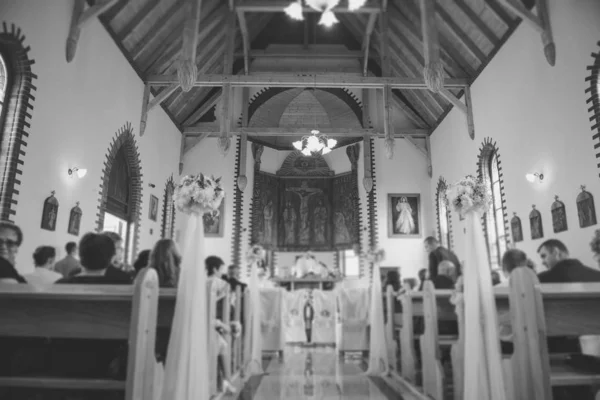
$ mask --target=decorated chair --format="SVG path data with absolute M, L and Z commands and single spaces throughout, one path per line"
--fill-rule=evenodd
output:
M 370 301 L 369 294 L 369 288 L 363 287 L 350 289 L 341 288 L 336 291 L 338 308 L 338 322 L 336 328 L 336 343 L 338 353 L 343 353 L 347 351 L 369 351 L 368 328 L 369 321 L 368 314 Z
M 285 328 L 285 341 L 289 343 L 296 343 L 305 342 L 306 338 L 304 316 L 304 306 L 307 300 L 309 291 L 308 289 L 300 289 L 293 291 L 283 291 L 283 321 Z
M 314 317 L 312 325 L 312 339 L 313 343 L 331 344 L 336 342 L 335 327 L 336 295 L 333 291 L 314 290 L 312 293 L 314 312 Z

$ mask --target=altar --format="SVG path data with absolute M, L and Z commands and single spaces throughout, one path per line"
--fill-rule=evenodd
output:
M 336 283 L 341 281 L 341 278 L 332 278 L 313 277 L 307 276 L 309 277 L 297 278 L 292 277 L 286 278 L 274 278 L 272 281 L 277 285 L 289 291 L 294 291 L 300 289 L 308 289 L 329 290 L 333 290 Z

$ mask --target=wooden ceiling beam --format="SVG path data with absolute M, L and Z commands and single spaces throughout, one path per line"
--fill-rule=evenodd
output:
M 405 99 L 396 95 L 393 97 L 393 101 L 396 106 L 401 109 L 410 121 L 418 128 L 426 129 L 430 128 L 429 124 L 415 111 L 411 105 L 407 103 Z
M 505 24 L 507 28 L 511 27 L 515 21 L 505 10 L 499 3 L 500 0 L 485 0 L 487 7 L 499 20 Z
M 364 37 L 362 43 L 362 51 L 364 52 L 363 63 L 363 76 L 367 76 L 368 63 L 369 57 L 369 51 L 371 43 L 371 36 L 373 32 L 377 18 L 378 14 L 369 14 L 369 17 L 365 31 Z
M 148 33 L 142 37 L 142 38 L 130 52 L 132 60 L 138 59 L 152 41 L 159 37 L 162 32 L 170 26 L 175 26 L 174 31 L 180 32 L 181 25 L 179 23 L 175 24 L 170 24 L 169 21 L 180 11 L 183 4 L 183 0 L 177 0 L 157 22 L 155 25 L 156 29 L 150 29 Z M 169 34 L 169 39 L 173 35 Z
M 450 102 L 458 109 L 465 114 L 466 118 L 467 126 L 467 131 L 471 139 L 474 140 L 475 131 L 474 128 L 474 122 L 471 96 L 469 87 L 465 87 L 464 91 L 465 95 L 463 96 L 464 100 L 464 103 L 457 97 L 446 89 L 445 88 L 440 91 L 440 94 L 446 98 Z
M 392 3 L 394 7 L 390 7 L 394 18 L 399 20 L 401 30 L 405 35 L 410 35 L 415 42 L 422 44 L 423 42 L 422 35 L 420 35 L 421 30 L 420 23 L 420 13 L 417 8 L 413 5 L 411 1 L 402 2 L 402 9 L 396 3 Z M 446 65 L 453 63 L 457 65 L 470 77 L 474 75 L 476 70 L 460 53 L 446 36 L 442 35 L 438 37 L 441 47 L 441 51 L 440 58 L 444 61 Z M 414 23 L 410 18 L 409 13 L 418 22 Z
M 414 91 L 404 90 L 403 93 L 407 95 L 409 94 L 412 101 L 418 108 L 420 113 L 419 115 L 426 121 L 428 126 L 433 126 L 438 115 L 443 109 L 440 105 L 436 103 L 431 93 L 427 90 Z M 405 75 L 411 73 L 403 61 L 399 60 L 398 67 L 400 70 L 394 68 L 395 75 Z
M 521 18 L 533 28 L 541 34 L 542 41 L 544 48 L 544 53 L 548 63 L 553 67 L 555 65 L 556 57 L 556 48 L 553 37 L 547 4 L 547 0 L 536 0 L 537 10 L 537 15 L 533 12 L 527 9 L 520 1 L 512 0 L 499 0 L 505 7 Z
M 184 92 L 188 92 L 193 87 L 197 74 L 196 55 L 202 0 L 185 0 L 185 4 L 184 15 L 186 15 L 186 19 L 184 23 L 182 37 L 182 51 L 179 59 L 178 74 L 178 80 L 181 87 Z
M 313 128 L 303 128 L 273 127 L 267 128 L 263 127 L 251 128 L 238 127 L 235 131 L 231 131 L 231 135 L 237 135 L 246 134 L 249 136 L 293 136 L 291 137 L 310 135 Z M 383 138 L 384 134 L 373 129 L 326 128 L 319 129 L 321 134 L 331 137 L 364 137 L 365 135 Z M 208 133 L 210 137 L 216 137 L 220 136 L 220 127 L 215 124 L 206 123 L 193 127 L 184 127 L 184 134 L 189 137 L 196 136 Z M 430 129 L 414 129 L 396 129 L 395 137 L 410 136 L 425 137 L 430 134 Z
M 351 51 L 353 50 L 337 51 L 323 50 L 313 46 L 308 45 L 306 49 L 302 45 L 297 47 L 285 46 L 290 50 L 279 50 L 275 51 L 261 50 L 250 50 L 249 54 L 249 58 L 300 58 L 304 59 L 317 58 L 321 59 L 325 58 L 344 59 L 362 59 L 364 55 L 364 51 Z M 236 53 L 236 57 L 243 57 L 245 53 Z
M 244 12 L 240 10 L 237 10 L 237 17 L 239 22 L 242 39 L 243 47 L 244 68 L 244 72 L 247 76 L 249 73 L 249 66 L 250 42 L 248 28 L 248 26 Z
M 468 52 L 481 63 L 483 63 L 487 60 L 487 56 L 467 34 L 463 30 L 446 11 L 439 3 L 436 3 L 435 10 L 440 19 L 448 28 Z
M 148 15 L 155 10 L 156 6 L 160 3 L 160 0 L 152 0 L 145 4 L 143 8 L 135 13 L 133 18 L 126 23 L 116 34 L 121 42 L 126 42 L 132 32 L 133 33 L 143 20 L 145 20 Z
M 69 31 L 66 43 L 66 60 L 69 64 L 74 58 L 76 53 L 78 42 L 82 29 L 92 20 L 105 12 L 118 2 L 118 0 L 109 0 L 99 1 L 86 9 L 85 6 L 86 0 L 74 0 Z
M 236 9 L 244 12 L 261 13 L 275 13 L 284 12 L 291 2 L 287 0 L 246 0 L 236 6 Z M 335 13 L 379 13 L 381 2 L 372 0 L 367 2 L 364 6 L 357 10 L 351 10 L 346 6 L 336 6 L 331 10 Z M 303 6 L 303 13 L 317 13 L 321 12 L 307 6 Z
M 438 34 L 435 15 L 435 0 L 420 0 L 421 18 L 421 26 L 422 30 L 424 62 L 423 73 L 424 79 L 430 91 L 437 94 L 444 86 L 444 71 L 443 66 L 440 60 Z
M 167 74 L 171 71 L 175 70 L 178 59 L 181 53 L 182 38 L 180 33 L 173 40 L 172 44 L 167 48 L 165 48 L 161 54 L 158 54 L 159 58 L 151 65 L 150 70 L 155 71 L 160 74 Z M 225 15 L 221 10 L 217 10 L 207 16 L 207 20 L 203 20 L 202 28 L 199 33 L 198 40 L 198 46 L 197 53 L 206 48 L 205 41 L 208 37 L 210 39 L 215 35 L 214 30 L 223 25 L 225 17 Z M 222 30 L 220 28 L 218 32 Z
M 306 87 L 329 88 L 360 88 L 381 89 L 387 85 L 394 89 L 427 89 L 423 78 L 391 77 L 364 77 L 359 75 L 339 73 L 325 74 L 308 74 L 299 76 L 285 73 L 256 73 L 248 75 L 221 75 L 217 74 L 199 75 L 193 85 L 200 87 L 204 86 L 213 87 L 222 86 L 227 83 L 237 87 Z M 166 86 L 177 82 L 177 76 L 169 75 L 161 76 L 154 75 L 147 78 L 145 82 L 155 86 Z M 470 83 L 466 78 L 453 78 L 446 81 L 446 88 L 462 88 Z
M 184 120 L 184 125 L 196 124 L 198 120 L 208 112 L 211 108 L 215 106 L 221 97 L 222 89 L 220 89 L 207 99 L 189 116 Z
M 499 44 L 500 38 L 496 34 L 473 10 L 470 6 L 465 3 L 465 0 L 454 0 L 454 2 L 459 9 L 468 17 L 477 28 L 488 40 L 495 48 Z
M 440 57 L 444 63 L 444 67 L 450 76 L 458 77 L 461 76 L 470 76 L 476 72 L 455 48 L 451 46 L 446 38 L 440 37 L 441 50 Z M 392 25 L 392 29 L 403 43 L 412 48 L 412 43 L 418 43 L 420 47 L 423 42 L 420 32 L 420 27 L 412 23 L 407 16 L 400 12 L 395 5 L 389 8 L 392 18 L 400 23 Z M 418 51 L 414 56 L 423 59 L 423 55 Z
M 220 131 L 218 147 L 222 154 L 227 154 L 231 144 L 231 135 L 233 107 L 233 103 L 234 97 L 232 88 L 230 83 L 224 83 L 220 103 L 217 104 L 217 115 L 220 111 Z M 232 8 L 228 16 L 226 25 L 224 27 L 226 31 L 225 49 L 223 63 L 223 74 L 233 74 L 233 69 L 234 53 L 237 13 Z M 219 104 L 221 109 L 219 111 Z

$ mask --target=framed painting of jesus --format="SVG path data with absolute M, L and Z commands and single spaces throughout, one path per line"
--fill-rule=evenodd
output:
M 422 232 L 420 194 L 388 194 L 388 237 L 397 238 L 418 238 L 422 237 Z

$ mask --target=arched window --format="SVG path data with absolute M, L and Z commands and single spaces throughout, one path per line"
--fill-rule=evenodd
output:
M 28 48 L 23 47 L 24 37 L 18 27 L 4 25 L 4 29 L 0 33 L 0 194 L 0 219 L 11 220 L 16 213 L 18 187 L 23 163 L 22 156 L 25 154 L 21 148 L 27 144 L 28 130 L 32 107 L 35 75 L 31 69 L 31 65 L 35 62 L 27 57 Z
M 491 194 L 492 199 L 489 210 L 484 216 L 484 225 L 487 242 L 489 260 L 492 269 L 497 269 L 501 267 L 501 258 L 507 248 L 508 242 L 507 230 L 505 224 L 505 209 L 503 195 L 503 187 L 501 178 L 498 148 L 487 139 L 481 151 L 479 163 L 481 177 L 488 187 Z
M 175 187 L 172 176 L 170 177 L 166 185 L 164 194 L 163 209 L 162 228 L 161 237 L 165 239 L 174 239 L 175 215 L 175 206 L 173 202 L 173 196 Z
M 140 159 L 131 124 L 127 123 L 117 133 L 110 146 L 106 156 L 105 167 L 101 185 L 102 189 L 100 200 L 100 211 L 98 215 L 97 226 L 99 231 L 112 231 L 117 233 L 124 239 L 124 259 L 126 263 L 131 263 L 135 257 L 138 243 L 139 233 L 141 195 L 142 191 L 142 175 Z
M 446 195 L 447 185 L 446 181 L 441 177 L 438 182 L 436 199 L 437 205 L 436 203 L 438 222 L 438 235 L 441 246 L 450 249 L 451 247 L 451 233 L 450 214 Z

